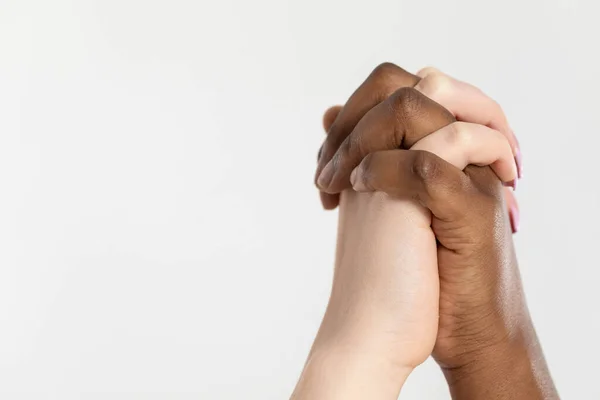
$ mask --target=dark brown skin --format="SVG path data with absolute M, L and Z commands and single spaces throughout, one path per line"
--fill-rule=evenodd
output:
M 546 364 L 525 301 L 501 184 L 490 168 L 470 166 L 463 172 L 429 152 L 400 150 L 409 148 L 422 137 L 413 133 L 426 131 L 430 133 L 455 121 L 454 117 L 442 107 L 410 88 L 418 82 L 419 78 L 387 62 L 378 67 L 350 98 L 345 106 L 328 110 L 324 117 L 324 126 L 329 133 L 320 153 L 317 178 L 330 159 L 334 160 L 329 176 L 321 177 L 319 184 L 324 207 L 329 210 L 337 206 L 340 191 L 352 186 L 359 191 L 382 191 L 396 197 L 414 199 L 432 212 L 432 228 L 438 241 L 438 261 L 440 280 L 440 320 L 433 356 L 443 370 L 454 399 L 559 399 Z M 411 124 L 421 124 L 420 129 L 411 129 Z M 360 165 L 350 183 L 351 172 Z M 439 110 L 431 113 L 431 103 Z M 398 131 L 399 126 L 409 126 Z

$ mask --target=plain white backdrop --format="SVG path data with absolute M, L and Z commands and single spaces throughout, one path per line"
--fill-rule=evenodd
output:
M 523 147 L 524 177 L 517 191 L 522 213 L 521 231 L 515 236 L 529 305 L 557 385 L 564 399 L 598 399 L 600 277 L 597 242 L 600 237 L 599 143 L 600 33 L 598 1 L 587 0 L 500 1 L 300 1 L 0 0 L 0 397 L 8 399 L 285 399 L 292 392 L 330 294 L 337 214 L 322 212 L 312 182 L 318 147 L 322 141 L 321 114 L 328 106 L 343 102 L 377 64 L 389 60 L 413 71 L 430 64 L 479 86 L 502 104 Z M 410 377 L 401 399 L 449 399 L 446 385 L 434 362 L 427 362 Z

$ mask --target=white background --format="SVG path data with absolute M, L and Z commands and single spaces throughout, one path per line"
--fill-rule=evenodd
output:
M 600 237 L 600 201 L 598 155 L 600 76 L 598 2 L 590 0 L 496 1 L 242 1 L 66 1 L 0 0 L 0 396 L 4 399 L 284 399 L 291 394 L 328 299 L 334 251 L 336 214 L 322 212 L 312 182 L 317 150 L 322 139 L 321 114 L 329 106 L 343 101 L 379 62 L 392 61 L 413 71 L 430 64 L 481 87 L 503 105 L 524 149 L 524 179 L 518 189 L 522 212 L 522 231 L 515 237 L 530 307 L 557 385 L 564 399 L 597 399 L 600 395 L 598 380 L 600 279 L 597 242 Z M 402 399 L 448 399 L 444 380 L 432 361 L 413 373 L 403 392 Z

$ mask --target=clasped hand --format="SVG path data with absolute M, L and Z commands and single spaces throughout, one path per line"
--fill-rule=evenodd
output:
M 431 354 L 443 369 L 454 398 L 482 398 L 493 395 L 497 398 L 557 398 L 525 304 L 511 234 L 518 229 L 518 210 L 513 191 L 521 174 L 520 147 L 499 105 L 475 87 L 456 80 L 431 67 L 413 75 L 388 62 L 377 67 L 344 105 L 327 110 L 323 121 L 328 134 L 319 153 L 316 181 L 325 210 L 339 207 L 339 226 L 333 285 L 329 305 L 292 399 L 396 399 L 408 374 Z M 512 392 L 504 390 L 506 381 L 512 381 Z M 503 382 L 495 382 L 498 373 L 504 373 Z

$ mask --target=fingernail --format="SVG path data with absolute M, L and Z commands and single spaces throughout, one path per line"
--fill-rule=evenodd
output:
M 509 182 L 505 182 L 502 184 L 506 187 L 512 187 L 513 191 L 516 191 L 517 183 L 517 179 L 513 179 L 513 180 Z
M 320 174 L 317 180 L 317 184 L 319 188 L 324 189 L 328 187 L 333 177 L 334 171 L 334 167 L 332 161 L 329 161 Z
M 519 148 L 516 151 L 515 157 L 515 161 L 517 166 L 518 178 L 521 179 L 522 177 L 522 154 Z
M 511 207 L 510 209 L 509 216 L 512 230 L 513 234 L 518 232 L 519 228 L 520 217 L 518 208 L 516 207 Z

